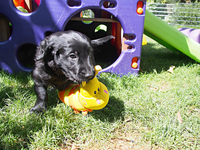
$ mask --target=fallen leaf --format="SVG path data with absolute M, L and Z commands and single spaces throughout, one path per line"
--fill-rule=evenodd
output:
M 74 142 L 71 149 L 72 150 L 78 150 L 78 149 L 75 144 Z
M 175 66 L 170 66 L 170 67 L 167 71 L 171 73 L 173 73 L 173 72 L 175 68 Z
M 180 112 L 181 111 L 178 111 L 177 116 L 178 121 L 181 123 L 183 123 L 182 118 Z

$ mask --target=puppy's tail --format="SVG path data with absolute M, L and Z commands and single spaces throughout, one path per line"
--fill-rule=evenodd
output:
M 115 37 L 111 35 L 107 36 L 97 39 L 93 40 L 91 40 L 92 47 L 96 47 L 102 45 L 106 42 L 112 39 L 115 39 Z

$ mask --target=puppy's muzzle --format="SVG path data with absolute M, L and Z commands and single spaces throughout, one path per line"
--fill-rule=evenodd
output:
M 89 81 L 90 80 L 94 78 L 95 74 L 95 70 L 93 68 L 91 71 L 87 71 L 84 69 L 80 71 L 80 75 L 83 79 L 84 80 Z M 85 78 L 86 79 L 84 79 L 84 78 Z

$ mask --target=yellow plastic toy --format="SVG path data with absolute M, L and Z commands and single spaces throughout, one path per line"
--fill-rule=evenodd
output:
M 109 100 L 109 93 L 107 88 L 103 83 L 99 82 L 97 78 L 95 77 L 94 78 L 87 83 L 83 81 L 81 85 L 77 84 L 73 84 L 68 87 L 63 91 L 59 91 L 58 95 L 61 101 L 69 106 L 73 109 L 75 113 L 79 113 L 81 110 L 83 115 L 87 115 L 89 111 L 90 112 L 94 110 L 98 110 L 104 108 L 107 104 Z M 102 69 L 101 66 L 97 65 L 96 67 L 95 65 L 95 76 L 96 76 L 101 69 Z
M 142 45 L 147 45 L 147 42 L 146 37 L 143 33 Z

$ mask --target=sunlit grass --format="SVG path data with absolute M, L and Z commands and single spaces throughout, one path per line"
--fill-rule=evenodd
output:
M 148 40 L 148 45 L 143 46 L 141 66 L 141 71 L 137 78 L 133 75 L 121 77 L 107 73 L 103 73 L 97 78 L 106 85 L 110 93 L 110 99 L 108 104 L 104 109 L 92 112 L 87 116 L 74 114 L 71 108 L 60 102 L 57 95 L 57 91 L 53 89 L 49 88 L 49 99 L 48 110 L 43 114 L 38 115 L 29 113 L 30 108 L 34 105 L 36 97 L 33 87 L 33 82 L 29 74 L 18 74 L 10 75 L 0 70 L 0 149 L 70 149 L 74 143 L 77 148 L 84 149 L 126 149 L 140 149 L 144 148 L 151 149 L 200 149 L 200 92 L 200 68 L 199 64 L 181 53 L 175 53 L 170 51 L 151 40 Z M 167 71 L 171 65 L 175 66 L 174 72 L 170 73 Z M 180 113 L 178 118 L 178 111 Z

